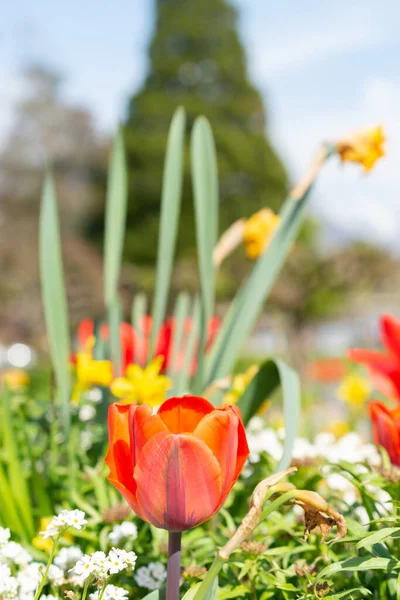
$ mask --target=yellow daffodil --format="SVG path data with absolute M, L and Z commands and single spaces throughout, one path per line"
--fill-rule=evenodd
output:
M 230 389 L 225 393 L 223 398 L 224 404 L 233 404 L 237 403 L 239 399 L 259 369 L 257 365 L 253 365 L 244 373 L 242 373 L 235 376 L 233 378 Z
M 247 257 L 253 260 L 257 259 L 266 249 L 275 231 L 279 224 L 280 218 L 274 212 L 267 208 L 265 208 L 256 213 L 248 219 L 244 226 L 243 233 L 243 240 Z
M 113 374 L 111 361 L 105 360 L 93 360 L 93 350 L 95 343 L 95 339 L 92 335 L 87 341 L 85 349 L 77 353 L 76 358 L 76 383 L 73 394 L 72 401 L 77 404 L 81 393 L 90 389 L 94 386 L 108 387 L 111 383 Z
M 351 405 L 361 405 L 366 401 L 370 393 L 371 389 L 369 382 L 366 378 L 356 374 L 347 375 L 343 380 L 338 390 L 338 394 L 339 398 Z
M 0 381 L 4 381 L 7 385 L 10 390 L 18 390 L 25 387 L 29 384 L 30 380 L 29 376 L 27 372 L 21 369 L 10 369 L 5 371 L 0 374 Z
M 349 425 L 346 421 L 340 420 L 330 423 L 328 427 L 327 426 L 327 431 L 332 434 L 338 439 L 342 437 L 347 433 L 351 430 L 350 429 Z
M 336 145 L 337 151 L 343 161 L 357 162 L 363 166 L 365 171 L 370 171 L 377 160 L 385 155 L 383 145 L 385 141 L 385 137 L 381 126 L 378 126 L 359 131 L 340 141 Z
M 114 396 L 127 403 L 145 403 L 155 407 L 160 404 L 165 400 L 167 390 L 172 387 L 172 383 L 170 379 L 160 373 L 163 361 L 163 357 L 159 356 L 152 361 L 148 366 L 143 369 L 138 364 L 129 365 L 126 371 L 126 376 L 114 380 L 111 385 L 111 390 Z

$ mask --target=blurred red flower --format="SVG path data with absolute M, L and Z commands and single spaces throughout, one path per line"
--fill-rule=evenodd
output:
M 386 352 L 382 352 L 356 348 L 348 350 L 348 357 L 353 361 L 365 365 L 368 369 L 372 380 L 378 390 L 390 397 L 395 398 L 400 401 L 400 321 L 391 315 L 382 315 L 380 321 L 380 327 L 381 339 Z
M 375 443 L 384 447 L 387 451 L 393 465 L 400 466 L 400 408 L 397 407 L 393 409 L 389 408 L 381 402 L 374 401 L 369 403 L 369 410 L 373 426 L 373 438 Z
M 154 526 L 172 531 L 183 531 L 194 527 L 208 520 L 221 508 L 238 477 L 249 454 L 245 431 L 238 407 L 226 405 L 216 408 L 203 398 L 194 396 L 183 396 L 169 399 L 162 404 L 156 414 L 152 414 L 152 406 L 113 403 L 109 408 L 109 447 L 106 462 L 110 470 L 108 479 L 121 493 L 137 515 Z
M 134 363 L 144 365 L 150 360 L 149 351 L 152 326 L 152 317 L 145 314 L 140 323 L 139 331 L 136 331 L 128 322 L 122 322 L 120 326 L 120 336 L 122 363 L 120 372 L 125 373 L 127 365 Z M 176 324 L 174 318 L 170 318 L 160 327 L 155 346 L 154 357 L 163 356 L 163 363 L 160 372 L 165 372 L 171 364 L 172 356 L 173 335 Z M 177 373 L 182 369 L 185 357 L 187 338 L 193 327 L 193 319 L 189 317 L 185 320 L 183 339 L 174 361 L 173 370 Z M 89 338 L 95 334 L 95 325 L 93 320 L 85 319 L 78 325 L 78 340 L 80 348 L 85 348 Z M 208 336 L 206 346 L 207 352 L 210 348 L 220 327 L 220 319 L 212 316 L 208 325 Z M 98 334 L 103 341 L 107 342 L 109 338 L 109 326 L 105 323 L 101 323 L 98 328 Z M 197 357 L 195 352 L 191 366 L 191 372 L 195 373 L 197 362 Z M 76 363 L 76 358 L 73 354 L 71 361 Z

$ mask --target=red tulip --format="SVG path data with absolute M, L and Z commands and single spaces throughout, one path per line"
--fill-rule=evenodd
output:
M 109 449 L 106 459 L 110 472 L 108 479 L 121 493 L 138 516 L 157 527 L 173 531 L 183 531 L 194 527 L 208 520 L 221 508 L 238 477 L 249 454 L 245 431 L 238 407 L 224 406 L 216 408 L 202 397 L 184 396 L 169 399 L 163 403 L 156 414 L 152 414 L 152 408 L 147 405 L 112 404 L 109 409 Z
M 143 365 L 150 361 L 149 353 L 152 324 L 152 319 L 149 315 L 145 315 L 140 322 L 139 331 L 135 330 L 129 323 L 123 322 L 120 326 L 120 337 L 122 360 L 121 371 L 123 375 L 128 365 L 134 363 Z M 165 372 L 171 365 L 172 358 L 174 358 L 173 371 L 178 372 L 182 370 L 185 358 L 188 337 L 193 327 L 193 319 L 189 317 L 185 320 L 182 344 L 175 357 L 172 357 L 173 334 L 176 324 L 173 318 L 168 319 L 160 328 L 155 345 L 154 357 L 163 356 L 163 362 L 161 372 Z M 85 318 L 78 326 L 78 339 L 81 348 L 85 348 L 88 338 L 94 335 L 94 321 Z M 214 316 L 209 322 L 206 351 L 210 349 L 220 325 L 220 320 Z M 102 340 L 107 342 L 109 338 L 109 326 L 103 322 L 99 328 L 99 334 Z M 197 365 L 197 357 L 195 351 L 190 367 L 190 373 L 195 373 Z M 71 361 L 75 363 L 75 357 L 71 356 Z
M 400 321 L 391 315 L 382 315 L 380 322 L 381 339 L 387 353 L 362 349 L 351 349 L 348 353 L 349 358 L 353 361 L 367 366 L 370 372 L 371 378 L 378 389 L 386 395 L 394 397 L 400 401 Z
M 400 408 L 391 409 L 379 402 L 374 401 L 369 404 L 369 410 L 373 425 L 373 434 L 374 442 L 384 447 L 387 451 L 393 465 L 400 466 Z

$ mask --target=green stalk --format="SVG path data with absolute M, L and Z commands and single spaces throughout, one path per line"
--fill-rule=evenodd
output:
M 82 595 L 81 600 L 86 600 L 89 587 L 90 584 L 92 579 L 89 577 L 88 577 L 85 582 L 84 589 Z
M 193 600 L 202 600 L 206 597 L 209 592 L 214 580 L 218 575 L 221 569 L 226 562 L 224 559 L 217 555 L 214 560 L 211 566 L 200 585 L 196 593 L 193 598 Z
M 55 541 L 54 541 L 46 568 L 39 586 L 34 597 L 34 600 L 38 600 L 39 599 L 45 585 L 47 581 L 48 573 L 54 557 L 58 545 L 59 537 L 60 539 L 60 534 L 59 534 Z

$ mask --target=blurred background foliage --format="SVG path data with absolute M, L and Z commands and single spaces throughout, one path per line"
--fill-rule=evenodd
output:
M 150 295 L 153 288 L 163 162 L 168 125 L 175 107 L 182 103 L 188 114 L 188 131 L 199 113 L 210 118 L 216 140 L 219 165 L 221 209 L 220 233 L 236 219 L 249 216 L 264 206 L 278 210 L 290 186 L 288 171 L 270 142 L 268 111 L 248 76 L 245 52 L 239 37 L 236 9 L 226 0 L 184 0 L 158 0 L 154 5 L 154 32 L 149 46 L 147 76 L 141 89 L 128 99 L 124 129 L 129 171 L 129 205 L 124 269 L 121 280 L 121 292 L 127 313 L 134 292 L 142 290 Z M 24 69 L 24 93 L 16 112 L 14 122 L 0 155 L 0 344 L 21 340 L 46 349 L 38 280 L 37 223 L 44 164 L 51 163 L 55 172 L 63 239 L 68 296 L 72 328 L 86 316 L 100 317 L 104 311 L 101 298 L 102 276 L 101 248 L 102 244 L 107 163 L 110 146 L 109 136 L 99 131 L 89 110 L 63 99 L 63 76 L 44 65 L 31 64 Z M 323 248 L 318 223 L 310 218 L 293 248 L 275 287 L 260 327 L 267 332 L 278 327 L 291 342 L 282 348 L 300 369 L 310 351 L 310 340 L 318 323 L 376 312 L 378 301 L 392 305 L 394 301 L 390 293 L 397 276 L 398 261 L 384 250 L 363 242 Z M 178 241 L 178 258 L 174 273 L 171 300 L 178 289 L 194 292 L 197 285 L 194 250 L 193 203 L 187 151 L 182 215 Z M 221 313 L 250 266 L 240 247 L 222 267 L 217 284 L 218 301 L 217 312 Z M 265 343 L 261 354 L 271 352 L 270 347 Z

